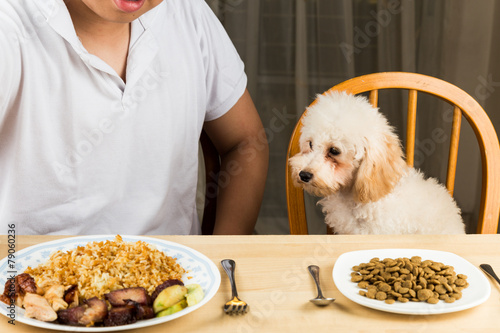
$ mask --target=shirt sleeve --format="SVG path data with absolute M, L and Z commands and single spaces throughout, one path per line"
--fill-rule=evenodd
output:
M 206 77 L 207 100 L 205 122 L 216 119 L 223 115 L 232 108 L 243 94 L 246 88 L 247 82 L 247 78 L 244 69 L 244 65 L 229 37 L 218 19 L 208 5 L 204 1 L 200 1 L 200 24 L 198 32 L 200 37 L 200 44 L 203 55 Z

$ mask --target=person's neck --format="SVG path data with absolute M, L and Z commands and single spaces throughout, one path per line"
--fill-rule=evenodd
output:
M 104 40 L 114 40 L 118 37 L 121 38 L 129 36 L 130 23 L 112 22 L 100 17 L 86 6 L 82 1 L 66 0 L 65 2 L 73 22 L 77 35 L 82 36 L 91 36 L 94 38 Z
M 71 0 L 72 1 L 66 1 L 66 5 L 70 14 L 77 35 L 81 42 L 88 52 L 93 54 L 99 57 L 111 66 L 123 80 L 125 80 L 126 66 L 130 36 L 130 23 L 112 22 L 104 19 L 100 17 L 88 8 L 83 2 Z

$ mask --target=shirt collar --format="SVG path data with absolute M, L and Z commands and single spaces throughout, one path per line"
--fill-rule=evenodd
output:
M 134 67 L 136 62 L 138 67 L 146 67 L 154 57 L 158 49 L 158 41 L 161 37 L 161 24 L 163 21 L 157 19 L 158 14 L 161 10 L 165 10 L 164 6 L 166 1 L 162 1 L 159 5 L 142 15 L 137 19 L 132 22 L 132 29 L 129 50 L 136 48 L 134 44 L 140 44 L 144 43 L 148 45 L 147 52 L 141 47 L 142 51 L 135 51 L 134 53 L 140 52 L 136 58 L 141 58 L 141 61 L 129 61 L 127 68 L 127 84 L 138 79 L 134 74 L 129 77 L 129 66 Z M 68 10 L 63 0 L 34 0 L 37 6 L 49 25 L 62 37 L 67 41 L 81 58 L 87 62 L 93 57 L 89 54 L 80 41 L 77 35 Z M 92 61 L 91 65 L 112 75 L 117 75 L 112 68 L 100 60 Z M 141 68 L 139 72 L 143 72 L 144 68 Z
M 65 5 L 63 4 L 65 3 L 61 0 L 35 0 L 33 1 L 39 9 L 42 14 L 44 15 L 47 20 L 56 12 L 61 4 Z
M 158 5 L 154 8 L 145 13 L 138 18 L 138 20 L 146 30 L 152 26 L 156 17 L 158 12 L 162 9 L 161 8 L 165 6 L 166 1 L 164 0 Z
M 34 1 L 37 6 L 49 25 L 61 36 L 70 43 L 77 53 L 81 54 L 85 52 L 85 49 L 79 40 L 75 30 L 68 10 L 63 0 L 36 0 Z
M 166 12 L 167 0 L 163 0 L 159 5 L 147 12 L 141 16 L 136 21 L 140 22 L 145 31 L 150 31 L 157 41 L 161 40 L 162 36 L 162 25 L 167 18 L 168 20 L 168 15 L 167 17 L 159 15 L 160 12 Z M 163 18 L 160 21 L 159 17 Z
M 35 0 L 34 2 L 50 26 L 73 46 L 78 53 L 83 52 L 84 49 L 79 40 L 75 30 L 68 10 L 63 0 Z M 163 9 L 160 8 L 167 6 L 165 0 L 154 8 L 140 16 L 138 19 L 132 22 L 132 27 L 134 31 L 134 35 L 131 36 L 131 47 L 144 31 L 153 30 L 152 32 L 158 39 L 159 29 L 154 29 L 159 27 L 158 21 L 154 24 L 158 12 Z

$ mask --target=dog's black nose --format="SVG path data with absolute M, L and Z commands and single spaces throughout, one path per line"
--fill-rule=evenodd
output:
M 302 181 L 307 183 L 308 182 L 313 178 L 313 174 L 305 171 L 300 171 L 299 176 Z

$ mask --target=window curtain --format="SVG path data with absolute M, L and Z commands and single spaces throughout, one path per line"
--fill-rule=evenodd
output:
M 266 234 L 288 234 L 285 180 L 285 158 L 290 135 L 300 115 L 316 96 L 338 83 L 355 76 L 382 71 L 405 71 L 426 74 L 446 80 L 460 87 L 476 99 L 486 110 L 498 132 L 500 128 L 500 114 L 496 106 L 500 100 L 500 64 L 496 60 L 500 54 L 499 40 L 500 36 L 500 2 L 491 0 L 295 0 L 206 0 L 221 21 L 245 63 L 249 89 L 263 122 L 270 145 L 270 165 L 264 200 L 255 233 Z M 445 181 L 452 110 L 447 104 L 420 95 L 418 109 L 415 166 L 428 175 Z M 474 233 L 478 216 L 481 181 L 481 166 L 479 149 L 472 129 L 463 120 L 455 189 L 455 197 L 461 209 L 469 231 Z M 403 92 L 381 92 L 379 103 L 382 111 L 397 130 L 403 144 L 406 120 L 406 97 Z M 326 233 L 322 213 L 316 203 L 317 199 L 306 196 L 309 233 Z M 436 139 L 436 131 L 443 134 Z

